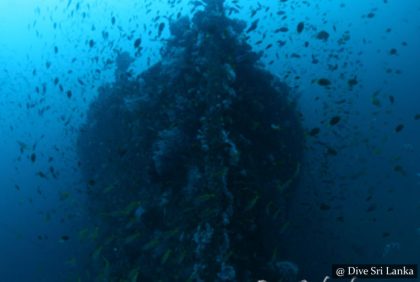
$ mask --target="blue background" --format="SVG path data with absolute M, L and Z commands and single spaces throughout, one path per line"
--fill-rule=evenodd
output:
M 321 128 L 318 137 L 307 134 L 305 159 L 300 186 L 292 202 L 289 226 L 282 235 L 288 250 L 282 257 L 297 264 L 303 276 L 312 281 L 320 280 L 329 273 L 332 263 L 420 263 L 420 119 L 414 119 L 420 112 L 420 77 L 418 66 L 420 59 L 420 4 L 417 0 L 288 1 L 248 0 L 239 2 L 240 10 L 231 17 L 243 19 L 249 24 L 259 18 L 258 28 L 249 35 L 255 50 L 264 52 L 263 61 L 265 67 L 289 84 L 298 100 L 304 126 L 308 132 L 313 128 Z M 124 50 L 134 53 L 133 41 L 141 36 L 143 51 L 132 67 L 137 74 L 159 60 L 159 49 L 169 35 L 167 16 L 190 15 L 194 7 L 185 0 L 170 5 L 167 1 L 70 1 L 0 0 L 0 281 L 74 281 L 83 276 L 90 249 L 84 234 L 91 237 L 95 229 L 86 222 L 86 206 L 75 146 L 78 131 L 91 101 L 96 97 L 98 85 L 113 81 L 114 61 L 117 51 Z M 330 33 L 327 41 L 315 38 L 322 29 Z M 332 82 L 329 87 L 320 86 L 316 81 L 326 77 Z M 167 23 L 161 38 L 157 38 L 159 22 Z M 296 32 L 296 26 L 301 20 L 306 25 L 301 35 Z M 335 127 L 328 124 L 333 116 L 340 116 L 340 122 Z M 358 84 L 350 88 L 347 81 L 356 77 Z M 53 83 L 56 77 L 63 88 L 63 92 Z M 289 27 L 287 32 L 274 32 L 280 27 Z M 394 130 L 399 124 L 405 125 L 401 133 Z M 337 150 L 337 155 L 328 153 L 328 147 Z M 50 166 L 59 174 L 55 179 L 51 173 Z M 392 47 L 398 51 L 395 55 L 389 54 Z M 90 39 L 96 42 L 92 48 L 89 43 Z M 69 236 L 70 240 L 61 240 L 62 236 Z M 34 152 L 37 160 L 31 161 Z

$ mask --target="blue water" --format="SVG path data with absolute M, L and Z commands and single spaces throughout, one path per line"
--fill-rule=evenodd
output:
M 298 184 L 288 202 L 288 225 L 278 239 L 284 247 L 278 257 L 282 261 L 289 261 L 299 267 L 299 278 L 318 282 L 331 273 L 331 263 L 420 263 L 420 79 L 418 67 L 420 60 L 420 3 L 415 0 L 291 1 L 226 1 L 227 6 L 236 8 L 228 17 L 244 20 L 248 28 L 258 19 L 256 29 L 244 35 L 255 51 L 262 51 L 261 65 L 291 87 L 305 133 L 305 148 Z M 96 281 L 98 275 L 90 268 L 95 256 L 95 225 L 90 220 L 88 191 L 80 167 L 77 149 L 77 138 L 100 86 L 115 82 L 115 62 L 118 52 L 127 51 L 134 59 L 131 68 L 134 77 L 160 61 L 160 49 L 170 36 L 168 19 L 179 15 L 191 16 L 199 9 L 186 0 L 174 1 L 86 1 L 68 0 L 62 1 L 0 0 L 0 281 Z M 141 37 L 141 53 L 132 45 Z M 322 30 L 329 34 L 326 40 L 318 38 Z M 300 22 L 305 23 L 302 32 L 295 30 Z M 328 85 L 321 85 L 322 79 L 328 79 Z M 160 35 L 159 23 L 165 23 Z

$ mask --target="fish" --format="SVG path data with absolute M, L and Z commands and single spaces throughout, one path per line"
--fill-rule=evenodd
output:
M 38 176 L 42 178 L 47 178 L 46 174 L 41 171 L 39 171 L 35 174 Z
M 97 239 L 99 235 L 99 228 L 97 227 L 96 226 L 90 234 L 90 239 L 93 240 L 97 240 Z
M 292 176 L 287 180 L 283 183 L 279 183 L 277 186 L 278 191 L 281 193 L 286 190 L 286 189 L 290 187 L 290 186 L 299 174 L 300 174 L 300 169 L 301 165 L 299 162 L 296 164 L 296 168 Z
M 164 254 L 162 257 L 161 262 L 161 264 L 165 264 L 165 263 L 168 259 L 172 253 L 172 250 L 168 249 Z
M 107 193 L 111 192 L 114 188 L 114 186 L 112 185 L 108 185 L 104 190 L 103 192 L 106 194 Z
M 260 198 L 260 195 L 257 193 L 254 198 L 250 201 L 245 210 L 248 210 L 246 211 L 253 209 Z
M 130 215 L 137 210 L 137 209 L 140 205 L 140 202 L 138 201 L 133 201 L 130 203 L 124 208 L 120 210 L 113 211 L 113 212 L 106 213 L 103 215 L 114 217 L 126 217 Z
M 396 165 L 394 168 L 394 171 L 399 173 L 404 176 L 406 175 L 404 168 L 400 165 Z
M 325 211 L 330 210 L 331 208 L 331 206 L 325 203 L 321 203 L 319 207 L 320 207 L 320 210 Z
M 86 84 L 82 81 L 84 80 L 81 80 L 79 77 L 77 80 L 80 85 L 83 86 Z
M 296 29 L 298 33 L 301 33 L 303 31 L 304 27 L 304 23 L 303 22 L 299 22 Z
M 89 229 L 87 228 L 85 228 L 81 230 L 78 233 L 78 235 L 80 240 L 84 240 L 84 239 L 88 238 L 89 233 Z
M 63 201 L 69 198 L 70 197 L 70 193 L 68 192 L 62 191 L 64 192 L 60 192 L 59 197 L 60 201 Z
M 130 271 L 129 276 L 129 282 L 134 282 L 138 281 L 138 277 L 140 270 L 140 268 L 138 267 Z
M 350 88 L 351 88 L 356 85 L 358 84 L 357 78 L 355 77 L 353 78 L 348 80 L 348 84 Z
M 28 145 L 20 141 L 17 141 L 18 145 L 19 145 L 19 149 L 20 153 L 23 153 L 28 147 Z
M 381 103 L 377 96 L 372 96 L 372 100 L 371 100 L 373 105 L 377 107 L 380 107 L 381 105 Z
M 62 243 L 63 243 L 69 240 L 71 238 L 67 235 L 63 235 L 62 237 L 61 235 L 59 242 Z
M 289 29 L 286 27 L 282 27 L 277 29 L 276 28 L 275 33 L 282 32 L 288 32 Z
M 106 40 L 109 38 L 109 32 L 105 31 L 102 31 L 102 37 L 105 41 Z
M 420 120 L 420 114 L 416 114 L 414 117 L 415 120 Z
M 316 127 L 316 128 L 311 129 L 309 133 L 310 136 L 315 136 L 319 134 L 320 132 L 320 128 Z
M 317 80 L 318 84 L 321 86 L 327 86 L 331 85 L 331 81 L 329 79 L 323 78 L 321 78 Z
M 142 41 L 141 38 L 137 38 L 134 42 L 134 48 L 138 49 L 140 46 Z
M 36 160 L 36 154 L 34 153 L 32 153 L 30 157 L 32 163 L 33 161 L 33 164 Z
M 348 101 L 346 99 L 342 99 L 335 102 L 335 103 L 339 105 L 342 104 L 346 103 Z
M 400 251 L 400 243 L 398 242 L 392 242 L 387 244 L 386 244 L 383 251 L 383 255 L 381 256 L 385 257 L 389 255 L 391 253 L 398 253 L 396 252 Z
M 339 116 L 335 116 L 331 118 L 329 124 L 332 126 L 336 125 L 340 122 L 341 118 Z
M 246 33 L 249 33 L 253 31 L 257 28 L 259 20 L 259 19 L 256 20 L 251 23 L 251 26 L 247 29 Z
M 328 146 L 327 153 L 328 155 L 335 156 L 338 154 L 337 150 L 333 149 L 335 148 L 329 147 Z
M 372 211 L 376 210 L 377 207 L 376 204 L 371 204 L 367 209 L 366 211 L 368 212 L 372 212 Z
M 199 196 L 198 196 L 196 200 L 200 202 L 202 202 L 207 201 L 216 197 L 217 196 L 213 193 L 206 193 L 208 194 L 203 194 Z
M 404 128 L 404 125 L 402 124 L 400 124 L 396 126 L 395 131 L 397 133 L 401 132 Z
M 158 31 L 158 37 L 160 37 L 165 27 L 165 22 L 164 24 L 163 22 L 159 24 Z
M 99 247 L 95 249 L 95 250 L 92 254 L 92 258 L 93 260 L 97 260 L 99 257 L 102 251 L 103 247 L 101 246 L 99 246 Z
M 105 274 L 104 276 L 109 273 L 110 269 L 110 263 L 108 259 L 104 257 L 102 257 L 104 263 L 103 272 L 101 273 Z M 105 279 L 101 279 L 99 280 L 103 280 Z
M 144 245 L 143 244 L 142 250 L 146 251 L 149 250 L 156 248 L 161 243 L 159 238 L 154 238 L 149 241 L 149 242 Z
M 187 254 L 187 253 L 184 249 L 179 256 L 177 260 L 177 263 L 180 264 L 183 262 Z
M 66 265 L 74 267 L 77 265 L 77 259 L 73 257 L 66 260 Z M 80 281 L 80 277 L 79 280 L 77 281 Z
M 325 31 L 320 31 L 316 36 L 316 38 L 320 40 L 327 41 L 329 37 L 329 33 Z
M 280 40 L 278 40 L 277 42 L 281 48 L 282 47 L 286 44 L 286 41 Z
M 273 201 L 271 201 L 266 205 L 265 210 L 265 211 L 268 216 L 271 212 L 272 207 L 273 205 Z
M 279 232 L 279 234 L 283 234 L 289 227 L 290 225 L 290 221 L 286 221 L 288 222 L 284 223 Z
M 138 233 L 135 233 L 131 235 L 126 238 L 125 237 L 124 243 L 126 244 L 130 244 L 136 241 L 140 238 L 141 235 L 140 232 L 136 232 Z

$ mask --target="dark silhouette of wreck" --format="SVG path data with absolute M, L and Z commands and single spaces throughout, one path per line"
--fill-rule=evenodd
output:
M 225 14 L 223 0 L 207 0 L 205 10 L 196 12 L 192 19 L 182 17 L 170 24 L 171 35 L 162 53 L 162 60 L 136 77 L 127 76 L 127 72 L 131 59 L 126 53 L 120 54 L 117 59 L 116 82 L 100 88 L 98 97 L 92 104 L 78 140 L 78 149 L 82 171 L 89 187 L 89 209 L 98 227 L 97 247 L 92 256 L 92 271 L 98 281 L 256 281 L 260 279 L 277 282 L 285 275 L 278 263 L 282 257 L 279 251 L 284 243 L 279 240 L 279 233 L 287 221 L 287 203 L 296 186 L 303 150 L 304 136 L 296 108 L 287 86 L 263 68 L 259 61 L 261 55 L 253 52 L 244 35 L 245 22 L 229 19 Z

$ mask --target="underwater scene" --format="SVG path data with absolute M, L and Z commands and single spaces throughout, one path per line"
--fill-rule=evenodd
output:
M 214 282 L 419 281 L 420 244 L 420 0 L 93 0 L 0 0 L 0 282 Z

